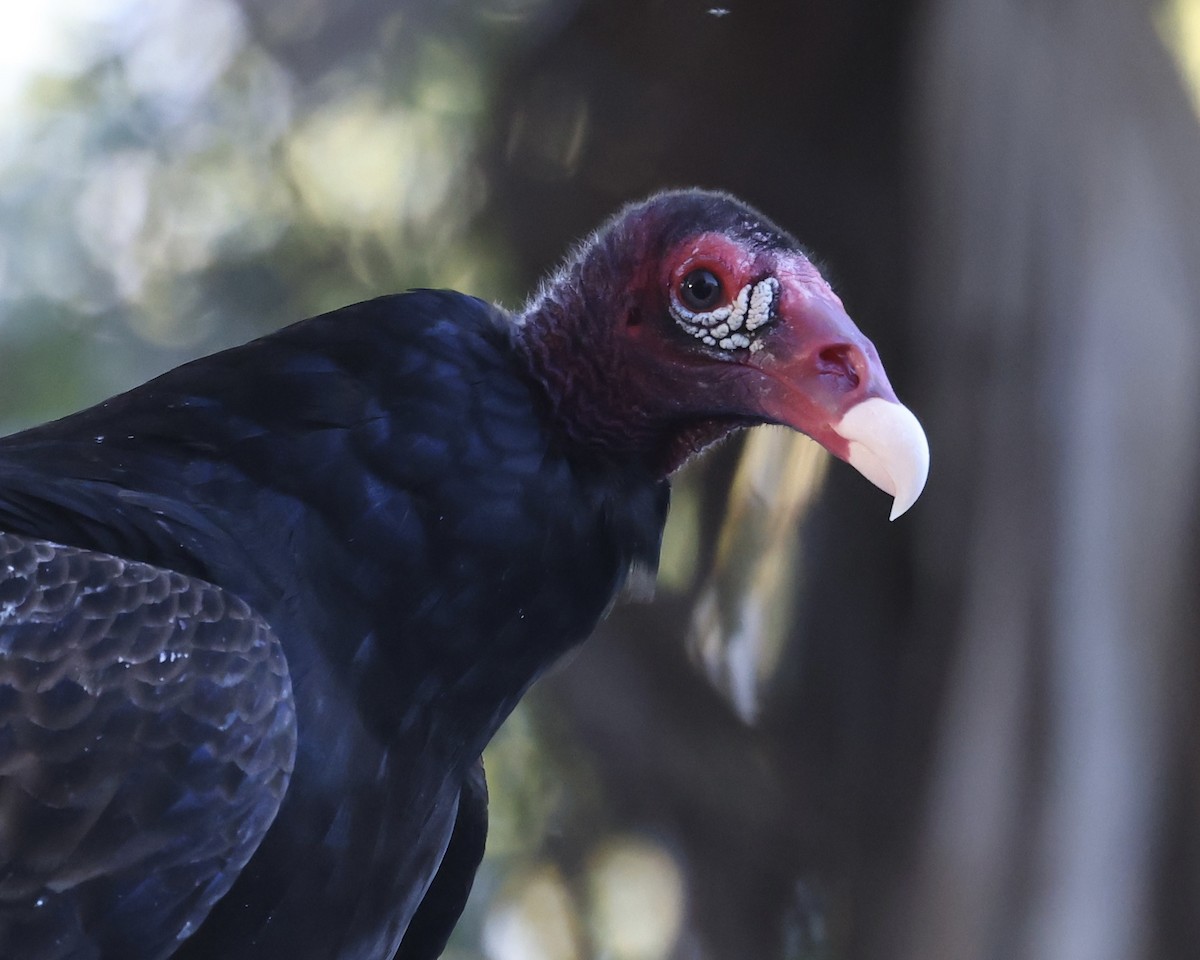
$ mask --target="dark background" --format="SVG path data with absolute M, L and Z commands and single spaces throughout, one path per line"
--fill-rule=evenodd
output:
M 934 462 L 927 493 L 908 516 L 888 525 L 886 497 L 804 440 L 766 429 L 726 446 L 680 476 L 656 600 L 621 605 L 581 653 L 537 687 L 488 751 L 494 831 L 475 895 L 448 955 L 457 960 L 740 960 L 1192 957 L 1200 940 L 1200 650 L 1197 643 L 1197 439 L 1200 435 L 1200 2 L 971 0 L 688 3 L 680 0 L 489 0 L 485 2 L 286 0 L 55 0 L 0 18 L 0 425 L 12 429 L 95 401 L 175 364 L 321 310 L 412 285 L 448 286 L 516 305 L 573 242 L 623 202 L 671 185 L 722 187 L 759 206 L 809 244 L 929 433 Z

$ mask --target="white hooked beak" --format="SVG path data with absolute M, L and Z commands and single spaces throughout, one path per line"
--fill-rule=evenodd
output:
M 909 409 L 897 402 L 879 397 L 870 397 L 849 408 L 840 420 L 830 425 L 833 431 L 848 442 L 847 462 L 878 487 L 895 497 L 889 519 L 894 520 L 908 510 L 920 496 L 927 480 L 929 465 L 929 449 L 926 436 L 919 422 Z

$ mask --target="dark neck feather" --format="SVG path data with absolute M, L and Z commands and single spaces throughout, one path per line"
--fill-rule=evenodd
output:
M 623 323 L 620 313 L 630 308 L 627 292 L 616 288 L 612 278 L 625 275 L 605 236 L 594 239 L 585 253 L 577 254 L 544 284 L 523 311 L 516 334 L 517 344 L 532 375 L 544 388 L 553 421 L 573 447 L 613 455 L 634 454 L 648 450 L 656 439 L 631 405 L 619 366 L 620 352 L 614 328 Z
M 661 402 L 663 393 L 674 388 L 659 371 L 632 354 L 623 330 L 635 311 L 647 307 L 636 295 L 654 286 L 644 272 L 653 258 L 640 256 L 638 238 L 606 232 L 595 237 L 546 282 L 522 312 L 515 335 L 517 347 L 534 379 L 543 385 L 551 417 L 569 445 L 577 451 L 611 459 L 641 462 L 664 478 L 705 447 L 745 424 L 735 419 L 673 416 L 664 412 L 674 405 Z

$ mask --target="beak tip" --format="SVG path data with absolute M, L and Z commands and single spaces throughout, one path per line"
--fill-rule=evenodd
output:
M 889 521 L 894 521 L 908 511 L 919 496 L 919 494 L 902 498 L 898 496 L 894 498 L 889 517 Z

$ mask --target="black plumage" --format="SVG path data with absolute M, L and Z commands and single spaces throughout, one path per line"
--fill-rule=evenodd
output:
M 463 294 L 424 290 L 354 305 L 182 367 L 92 409 L 0 440 L 0 955 L 29 958 L 307 958 L 429 960 L 440 953 L 468 892 L 486 833 L 486 792 L 478 755 L 537 674 L 591 631 L 634 566 L 653 571 L 668 501 L 667 474 L 685 457 L 736 426 L 781 416 L 762 406 L 738 373 L 756 377 L 784 347 L 735 355 L 698 344 L 671 319 L 664 265 L 707 231 L 747 250 L 746 270 L 808 264 L 791 240 L 750 209 L 717 194 L 663 196 L 628 211 L 579 252 L 518 318 Z M 840 404 L 870 394 L 866 365 L 816 378 Z M 792 331 L 785 300 L 776 327 Z

